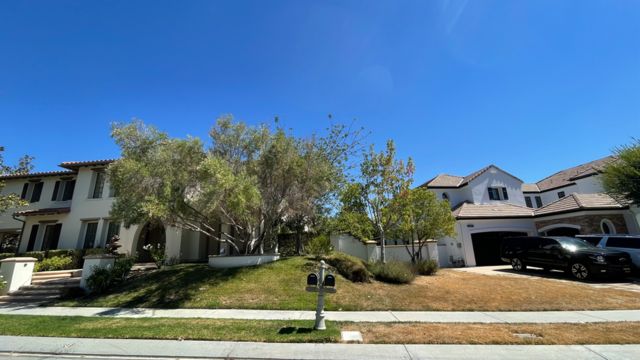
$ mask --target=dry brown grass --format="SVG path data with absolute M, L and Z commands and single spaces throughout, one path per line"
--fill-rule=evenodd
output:
M 640 296 L 638 292 L 610 289 L 600 289 L 577 282 L 552 280 L 533 276 L 527 277 L 493 276 L 443 269 L 434 276 L 418 276 L 410 285 L 396 285 L 374 281 L 370 283 L 354 283 L 338 275 L 336 283 L 337 293 L 326 296 L 326 310 L 356 310 L 363 311 L 386 310 L 445 311 L 514 311 L 640 309 Z M 205 265 L 182 264 L 146 274 L 126 283 L 108 294 L 61 302 L 67 306 L 149 307 L 154 308 L 235 308 L 258 309 L 309 310 L 315 309 L 316 294 L 304 291 L 306 277 L 309 272 L 316 269 L 317 263 L 301 257 L 294 257 L 255 268 L 244 268 L 221 271 L 209 268 Z
M 396 310 L 471 311 L 533 311 L 558 310 L 640 309 L 640 295 L 636 292 L 612 289 L 599 289 L 578 282 L 558 281 L 535 277 L 525 278 L 475 274 L 443 269 L 434 276 L 419 276 L 411 285 L 393 285 L 377 282 L 362 284 L 341 282 L 338 286 L 338 293 L 327 297 L 330 309 L 355 310 Z
M 640 338 L 640 322 L 617 323 L 567 324 L 424 324 L 365 324 L 361 323 L 344 325 L 341 330 L 356 330 L 362 332 L 365 343 L 441 344 L 528 344 L 543 345 L 578 344 L 636 344 Z M 534 334 L 536 338 L 521 338 L 514 334 Z

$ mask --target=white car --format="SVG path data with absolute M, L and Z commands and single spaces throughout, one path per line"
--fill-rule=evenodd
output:
M 630 256 L 635 267 L 636 271 L 640 271 L 640 235 L 629 235 L 619 234 L 615 235 L 607 234 L 602 235 L 578 235 L 575 237 L 586 241 L 598 247 L 603 248 L 627 252 Z

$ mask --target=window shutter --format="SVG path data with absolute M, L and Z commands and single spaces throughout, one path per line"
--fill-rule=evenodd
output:
M 502 189 L 503 197 L 504 200 L 508 200 L 509 199 L 508 195 L 507 188 L 503 187 Z
M 73 196 L 76 180 L 69 180 L 71 181 L 67 181 L 64 188 L 64 192 L 62 198 L 63 201 L 71 200 Z
M 35 184 L 33 192 L 31 199 L 31 202 L 39 202 L 43 187 L 44 182 L 39 182 Z
M 26 251 L 28 252 L 34 250 L 35 243 L 39 226 L 38 224 L 33 224 L 35 225 L 32 225 L 27 247 Z
M 29 183 L 25 183 L 23 186 L 22 192 L 21 195 L 21 199 L 25 200 L 27 195 Z
M 61 181 L 56 181 L 55 183 L 53 192 L 52 196 L 51 201 L 56 201 Z

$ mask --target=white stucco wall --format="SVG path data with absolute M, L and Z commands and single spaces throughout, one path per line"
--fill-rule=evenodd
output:
M 368 262 L 374 262 L 381 260 L 381 248 L 376 243 L 372 241 L 365 243 L 348 234 L 332 234 L 330 237 L 332 245 L 335 251 L 342 252 L 359 258 Z M 411 262 L 411 257 L 405 245 L 387 245 L 385 248 L 386 261 L 392 261 Z M 429 242 L 423 246 L 421 250 L 423 259 L 431 259 L 439 262 L 438 250 L 436 242 Z
M 21 222 L 13 219 L 12 214 L 17 211 L 22 210 L 28 210 L 57 207 L 66 207 L 71 205 L 71 201 L 51 201 L 54 189 L 55 182 L 60 180 L 60 176 L 45 176 L 38 178 L 33 178 L 11 179 L 5 180 L 5 186 L 2 190 L 2 194 L 5 195 L 13 193 L 20 196 L 24 184 L 29 182 L 31 180 L 40 179 L 44 183 L 41 195 L 39 201 L 19 208 L 9 209 L 0 215 L 0 231 L 13 230 L 20 230 L 22 226 Z M 64 175 L 63 177 L 68 178 L 68 177 L 75 178 L 73 175 Z
M 472 201 L 476 204 L 487 204 L 499 202 L 508 203 L 525 206 L 524 197 L 522 191 L 522 182 L 516 179 L 512 176 L 503 172 L 496 168 L 493 167 L 488 170 L 473 180 L 467 185 L 471 190 Z M 509 199 L 504 201 L 489 200 L 488 187 L 506 187 Z

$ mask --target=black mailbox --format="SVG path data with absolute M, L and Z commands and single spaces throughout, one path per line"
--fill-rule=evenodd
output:
M 325 276 L 323 285 L 327 287 L 335 287 L 335 278 L 333 275 L 329 274 Z
M 317 274 L 313 273 L 310 273 L 307 277 L 307 286 L 317 286 L 318 284 L 318 278 Z

